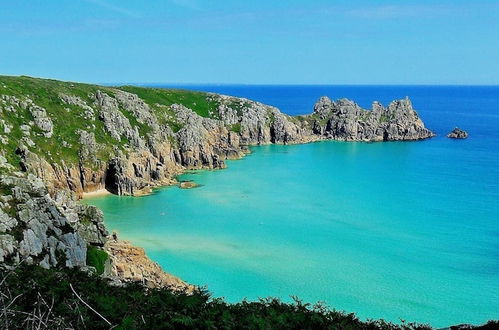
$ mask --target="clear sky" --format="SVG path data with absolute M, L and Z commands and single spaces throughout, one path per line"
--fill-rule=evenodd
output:
M 0 74 L 27 75 L 88 82 L 126 82 L 288 84 L 499 84 L 499 1 L 467 0 L 412 1 L 408 0 L 353 0 L 347 1 L 319 0 L 95 0 L 0 0 Z

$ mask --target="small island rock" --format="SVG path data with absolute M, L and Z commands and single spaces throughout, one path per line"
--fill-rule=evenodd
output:
M 460 139 L 464 139 L 468 137 L 468 133 L 466 131 L 459 129 L 461 128 L 456 127 L 446 136 L 449 138 Z
M 198 184 L 192 181 L 183 181 L 182 183 L 181 181 L 179 187 L 182 189 L 190 189 L 195 188 L 199 186 Z

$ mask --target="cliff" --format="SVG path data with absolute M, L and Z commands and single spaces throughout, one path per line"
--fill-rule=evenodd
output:
M 378 102 L 374 102 L 371 110 L 363 109 L 355 103 L 347 99 L 340 99 L 336 101 L 332 101 L 327 97 L 321 97 L 319 101 L 315 104 L 313 114 L 308 116 L 304 116 L 304 119 L 312 123 L 312 129 L 315 134 L 331 139 L 346 141 L 398 141 L 419 140 L 433 137 L 435 134 L 428 130 L 414 109 L 409 98 L 393 101 L 386 108 Z
M 408 99 L 391 102 L 387 108 L 375 102 L 371 111 L 363 109 L 351 101 L 344 99 L 333 101 L 326 97 L 320 98 L 310 115 L 293 117 L 281 113 L 277 108 L 242 98 L 192 91 L 135 87 L 131 86 L 110 87 L 22 77 L 0 77 L 0 181 L 2 189 L 0 208 L 0 263 L 13 264 L 23 261 L 29 264 L 38 264 L 46 268 L 63 265 L 69 267 L 87 267 L 88 249 L 103 251 L 110 255 L 107 268 L 109 276 L 138 279 L 138 269 L 118 267 L 127 263 L 119 258 L 127 252 L 145 262 L 140 251 L 122 244 L 108 248 L 105 228 L 102 221 L 102 211 L 75 202 L 83 193 L 103 189 L 119 195 L 137 195 L 148 193 L 152 187 L 175 183 L 175 177 L 186 169 L 213 168 L 225 168 L 225 160 L 239 158 L 248 152 L 247 146 L 273 143 L 288 144 L 330 139 L 349 141 L 378 141 L 417 140 L 432 137 L 433 133 L 426 128 Z M 160 286 L 166 283 L 152 264 L 141 281 Z

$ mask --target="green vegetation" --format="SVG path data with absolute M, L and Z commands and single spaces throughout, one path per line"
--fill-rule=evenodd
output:
M 164 106 L 169 106 L 173 104 L 181 104 L 191 109 L 201 116 L 212 118 L 218 118 L 218 114 L 217 110 L 218 104 L 214 101 L 210 99 L 209 94 L 202 92 L 191 91 L 178 89 L 145 88 L 143 87 L 127 86 L 121 86 L 119 89 L 136 94 L 147 103 L 155 109 L 158 109 L 157 104 Z
M 118 142 L 108 134 L 101 120 L 89 120 L 83 108 L 76 105 L 65 104 L 60 98 L 61 94 L 77 96 L 96 110 L 94 115 L 98 118 L 98 108 L 94 106 L 94 95 L 98 89 L 112 96 L 116 95 L 116 88 L 136 94 L 141 98 L 151 107 L 161 125 L 168 125 L 174 132 L 178 132 L 184 125 L 177 121 L 174 112 L 169 108 L 173 104 L 182 104 L 204 117 L 218 118 L 218 104 L 208 93 L 174 89 L 144 88 L 131 86 L 111 87 L 93 85 L 27 77 L 0 76 L 0 95 L 13 96 L 22 101 L 29 97 L 36 105 L 44 108 L 53 123 L 53 135 L 49 138 L 45 137 L 42 131 L 33 124 L 34 119 L 29 110 L 15 105 L 13 113 L 3 109 L 2 118 L 4 125 L 0 124 L 0 133 L 7 125 L 12 128 L 8 134 L 8 145 L 0 144 L 0 155 L 4 155 L 9 163 L 17 167 L 20 161 L 20 157 L 15 151 L 26 137 L 32 140 L 36 146 L 27 146 L 52 164 L 60 164 L 64 162 L 67 166 L 76 165 L 80 161 L 79 138 L 78 130 L 83 130 L 94 133 L 95 139 L 98 145 L 96 156 L 100 161 L 105 162 L 112 156 L 116 147 L 126 154 L 126 146 L 129 141 L 124 137 Z M 142 123 L 129 111 L 120 107 L 120 111 L 129 121 L 132 126 L 137 128 L 141 136 L 145 138 L 152 129 L 146 124 Z M 28 136 L 22 133 L 21 125 L 31 125 L 31 130 Z M 97 164 L 84 164 L 92 169 Z
M 388 122 L 393 119 L 392 116 L 387 115 L 383 114 L 380 117 L 380 122 Z
M 33 266 L 23 266 L 11 272 L 0 272 L 0 324 L 10 329 L 25 329 L 40 324 L 40 328 L 51 329 L 71 328 L 104 329 L 254 329 L 427 329 L 430 327 L 413 324 L 396 325 L 382 321 L 372 321 L 362 322 L 354 315 L 330 310 L 322 305 L 311 306 L 296 299 L 292 304 L 284 303 L 276 299 L 264 299 L 257 302 L 242 301 L 236 304 L 229 304 L 221 299 L 211 299 L 209 293 L 203 291 L 190 295 L 174 293 L 168 289 L 160 289 L 146 290 L 138 284 L 132 284 L 125 287 L 110 286 L 107 281 L 96 276 L 89 276 L 77 270 L 47 270 Z
M 230 126 L 230 130 L 236 133 L 240 133 L 241 131 L 241 125 L 240 123 L 236 123 Z
M 77 129 L 95 131 L 97 142 L 105 144 L 110 142 L 110 137 L 103 131 L 99 132 L 98 128 L 104 128 L 100 126 L 93 129 L 88 121 L 83 118 L 83 109 L 77 106 L 64 104 L 59 97 L 61 93 L 78 96 L 89 104 L 94 101 L 89 97 L 99 89 L 106 91 L 106 87 L 84 84 L 64 82 L 54 80 L 25 77 L 16 77 L 0 76 L 0 95 L 10 95 L 22 100 L 28 97 L 37 105 L 45 108 L 54 125 L 54 131 L 51 138 L 44 137 L 34 125 L 29 138 L 37 145 L 37 152 L 51 163 L 59 163 L 63 161 L 69 164 L 75 164 L 78 160 L 78 151 L 77 147 L 79 139 Z M 16 106 L 15 111 L 2 116 L 5 121 L 13 127 L 8 136 L 9 142 L 8 146 L 1 147 L 6 149 L 5 156 L 12 165 L 18 165 L 19 157 L 15 154 L 15 150 L 19 145 L 23 135 L 20 126 L 27 124 L 34 119 L 29 111 Z M 63 148 L 63 143 L 68 146 Z
M 96 270 L 98 275 L 99 275 L 103 274 L 105 266 L 105 263 L 109 257 L 107 253 L 103 250 L 93 246 L 88 246 L 87 253 L 87 265 L 94 267 Z

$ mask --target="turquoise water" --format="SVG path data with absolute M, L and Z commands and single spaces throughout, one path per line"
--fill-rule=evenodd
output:
M 222 296 L 231 301 L 276 295 L 288 301 L 293 294 L 308 302 L 324 301 L 331 307 L 356 313 L 362 318 L 382 318 L 397 322 L 402 319 L 440 326 L 466 322 L 479 323 L 499 316 L 499 163 L 497 134 L 486 134 L 499 117 L 490 112 L 476 120 L 468 120 L 468 126 L 474 133 L 469 140 L 455 141 L 441 136 L 422 142 L 364 143 L 325 142 L 302 145 L 253 147 L 251 154 L 241 160 L 229 161 L 227 170 L 193 172 L 182 176 L 183 180 L 193 180 L 203 186 L 188 191 L 173 187 L 157 190 L 153 195 L 139 198 L 110 196 L 96 198 L 86 201 L 103 209 L 108 228 L 117 230 L 121 237 L 145 248 L 149 256 L 170 272 L 194 284 L 205 285 L 216 296 Z M 427 116 L 427 127 L 440 127 L 446 108 Z

